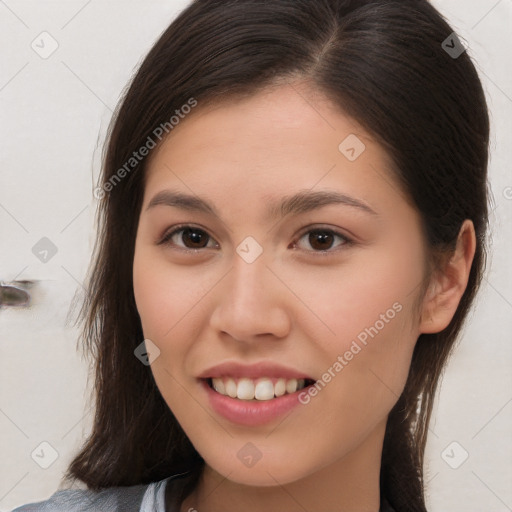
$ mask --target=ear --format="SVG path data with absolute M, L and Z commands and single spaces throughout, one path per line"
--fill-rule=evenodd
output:
M 420 333 L 438 333 L 447 327 L 453 318 L 461 298 L 466 288 L 476 248 L 476 239 L 474 227 L 472 221 L 466 220 L 463 224 L 459 233 L 455 250 L 443 267 L 435 270 L 431 282 L 423 300 L 422 311 L 419 328 Z

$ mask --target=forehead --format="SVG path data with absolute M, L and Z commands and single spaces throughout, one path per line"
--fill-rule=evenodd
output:
M 203 105 L 199 102 L 197 107 L 174 127 L 168 137 L 155 153 L 153 158 L 157 159 L 163 147 L 173 146 L 173 151 L 179 150 L 177 146 L 186 142 L 187 149 L 206 150 L 211 153 L 223 153 L 227 148 L 231 159 L 236 154 L 243 156 L 244 151 L 252 151 L 250 155 L 251 160 L 256 163 L 255 157 L 286 155 L 291 156 L 307 141 L 306 147 L 302 147 L 302 152 L 309 148 L 315 151 L 319 136 L 324 138 L 327 132 L 332 136 L 325 140 L 325 148 L 329 145 L 334 152 L 338 152 L 338 145 L 348 134 L 357 133 L 360 137 L 371 138 L 355 120 L 343 114 L 338 107 L 318 91 L 301 83 L 269 87 L 249 97 L 229 97 Z
M 146 197 L 169 184 L 176 184 L 184 191 L 217 195 L 219 202 L 227 197 L 217 192 L 223 189 L 264 201 L 300 190 L 329 187 L 342 188 L 344 193 L 365 196 L 370 188 L 392 186 L 396 195 L 402 193 L 397 183 L 393 183 L 390 160 L 387 154 L 357 122 L 348 116 L 319 92 L 300 84 L 289 84 L 267 89 L 248 98 L 228 99 L 202 107 L 201 103 L 174 128 L 170 134 L 150 156 L 146 172 Z

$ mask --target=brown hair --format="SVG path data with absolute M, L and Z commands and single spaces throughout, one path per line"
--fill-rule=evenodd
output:
M 449 326 L 440 333 L 421 335 L 416 343 L 406 387 L 388 416 L 381 466 L 381 492 L 397 511 L 424 511 L 423 462 L 427 431 L 439 378 L 479 286 L 485 263 L 485 242 L 487 226 L 487 176 L 489 121 L 485 96 L 476 70 L 466 51 L 456 57 L 441 45 L 454 32 L 428 0 L 195 0 L 172 23 L 149 52 L 124 95 L 112 122 L 103 162 L 101 181 L 103 187 L 162 124 L 193 96 L 200 105 L 238 95 L 251 95 L 282 78 L 304 77 L 363 126 L 387 150 L 394 163 L 396 175 L 420 213 L 431 252 L 452 250 L 464 219 L 472 219 L 477 234 L 477 246 L 467 288 Z M 144 340 L 133 294 L 132 271 L 135 239 L 143 195 L 145 159 L 101 197 L 94 260 L 88 278 L 88 292 L 80 312 L 83 345 L 95 361 L 96 375 L 95 386 L 96 408 L 92 434 L 70 465 L 66 476 L 84 481 L 91 489 L 153 482 L 184 471 L 190 471 L 190 483 L 184 494 L 194 487 L 204 464 L 159 393 L 150 369 L 134 357 L 134 349 Z

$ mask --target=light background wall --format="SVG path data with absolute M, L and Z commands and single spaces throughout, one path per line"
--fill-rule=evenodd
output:
M 93 181 L 98 173 L 101 147 L 109 119 L 125 84 L 155 40 L 187 2 L 178 0 L 144 2 L 140 0 L 88 0 L 46 1 L 0 0 L 0 280 L 31 279 L 38 282 L 33 291 L 34 305 L 29 309 L 0 309 L 0 511 L 6 511 L 24 503 L 45 499 L 57 490 L 63 472 L 89 429 L 91 416 L 87 401 L 87 366 L 76 349 L 77 330 L 65 320 L 74 293 L 81 290 L 93 244 L 95 202 L 92 195 Z M 434 411 L 427 448 L 426 471 L 429 509 L 433 512 L 512 511 L 512 339 L 512 275 L 510 260 L 512 253 L 512 155 L 510 137 L 512 130 L 512 81 L 511 52 L 512 0 L 435 0 L 434 4 L 448 19 L 457 33 L 467 41 L 470 54 L 475 58 L 488 98 L 492 120 L 490 179 L 494 198 L 492 217 L 493 249 L 488 271 L 477 304 L 444 377 Z M 57 252 L 45 264 L 31 250 L 44 237 L 50 239 Z M 59 45 L 48 57 L 53 45 Z

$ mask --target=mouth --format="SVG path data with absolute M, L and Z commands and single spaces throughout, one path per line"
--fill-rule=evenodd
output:
M 230 398 L 248 402 L 267 401 L 300 391 L 314 384 L 314 380 L 308 378 L 295 379 L 297 378 L 276 378 L 264 377 L 256 379 L 230 377 L 223 377 L 207 378 L 203 379 L 210 388 L 219 394 Z

